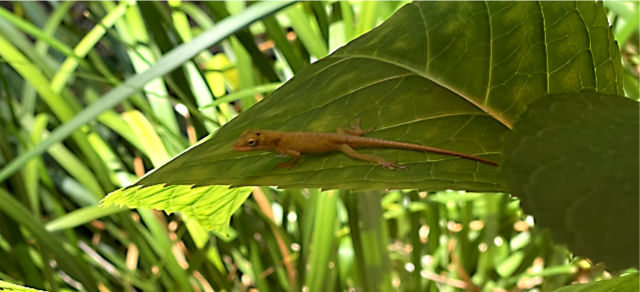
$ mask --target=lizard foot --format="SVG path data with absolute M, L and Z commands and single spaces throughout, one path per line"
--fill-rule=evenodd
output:
M 376 128 L 372 127 L 365 130 L 361 129 L 361 122 L 360 117 L 357 117 L 354 122 L 350 127 L 350 132 L 355 135 L 360 136 L 371 132 Z
M 407 166 L 400 165 L 394 162 L 388 161 L 384 161 L 377 163 L 384 168 L 387 168 L 391 170 L 400 169 L 405 169 L 406 167 Z

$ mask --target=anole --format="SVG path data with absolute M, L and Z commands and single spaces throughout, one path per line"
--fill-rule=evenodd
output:
M 364 137 L 360 137 L 370 132 L 374 129 L 360 130 L 360 121 L 356 118 L 356 123 L 349 128 L 338 128 L 336 133 L 310 132 L 288 132 L 269 130 L 250 130 L 243 133 L 232 146 L 233 151 L 270 151 L 279 153 L 294 158 L 287 162 L 281 163 L 277 166 L 291 168 L 303 153 L 319 154 L 340 151 L 352 158 L 376 163 L 385 168 L 393 169 L 405 167 L 377 156 L 359 153 L 353 148 L 387 148 L 423 151 L 455 156 L 497 166 L 495 162 L 471 155 L 463 153 L 421 145 Z

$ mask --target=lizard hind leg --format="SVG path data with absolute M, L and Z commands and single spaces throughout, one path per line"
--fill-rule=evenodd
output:
M 337 129 L 337 133 L 343 135 L 361 136 L 371 132 L 376 128 L 372 127 L 365 130 L 361 129 L 360 124 L 360 118 L 358 117 L 350 127 L 351 128 L 344 128 L 340 127 Z
M 393 170 L 399 168 L 406 168 L 405 166 L 399 165 L 391 161 L 387 161 L 382 158 L 377 156 L 359 153 L 350 146 L 346 144 L 343 144 L 338 147 L 338 149 L 353 159 L 362 160 L 368 161 L 376 163 L 384 168 L 389 168 L 387 169 Z

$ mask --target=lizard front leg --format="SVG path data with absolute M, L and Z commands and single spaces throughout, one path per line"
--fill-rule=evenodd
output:
M 354 159 L 363 160 L 372 162 L 376 163 L 384 168 L 389 168 L 387 169 L 393 170 L 397 168 L 406 168 L 405 166 L 399 165 L 393 162 L 384 160 L 381 157 L 359 153 L 350 146 L 346 144 L 341 144 L 338 149 L 350 157 Z
M 295 150 L 289 149 L 277 149 L 275 150 L 279 153 L 293 158 L 287 162 L 279 163 L 277 167 L 280 168 L 290 168 L 294 166 L 299 158 L 301 154 L 300 152 Z
M 363 135 L 369 133 L 375 129 L 372 127 L 368 129 L 364 130 L 361 129 L 360 124 L 360 118 L 358 117 L 351 126 L 350 128 L 345 128 L 339 127 L 336 132 L 339 134 L 344 135 L 362 136 Z

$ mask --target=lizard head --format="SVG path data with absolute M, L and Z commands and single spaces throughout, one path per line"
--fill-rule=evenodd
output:
M 232 146 L 232 150 L 237 151 L 243 151 L 262 150 L 272 148 L 273 145 L 270 145 L 270 141 L 265 133 L 267 131 L 261 130 L 250 130 L 244 132 L 236 141 Z

